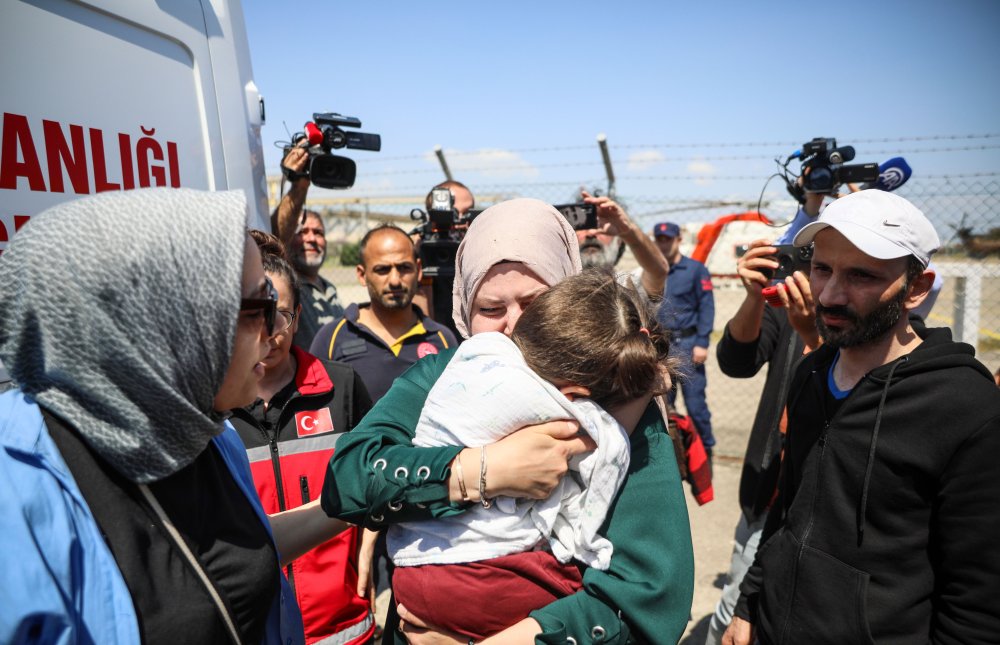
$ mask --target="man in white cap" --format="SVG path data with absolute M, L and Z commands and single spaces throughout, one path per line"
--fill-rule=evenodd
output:
M 795 236 L 796 246 L 815 244 L 810 279 L 823 346 L 805 357 L 793 377 L 787 404 L 788 426 L 779 494 L 770 511 L 757 557 L 741 587 L 741 597 L 723 643 L 750 644 L 755 636 L 762 643 L 996 643 L 1000 630 L 995 594 L 1000 587 L 1000 492 L 1000 393 L 969 345 L 952 341 L 949 329 L 927 329 L 911 323 L 908 314 L 925 300 L 935 276 L 926 266 L 941 243 L 931 223 L 909 201 L 889 193 L 869 190 L 840 198 Z

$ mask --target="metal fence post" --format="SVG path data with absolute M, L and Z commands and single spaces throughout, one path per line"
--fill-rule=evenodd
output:
M 964 316 L 967 290 L 967 279 L 965 275 L 954 276 L 955 288 L 952 317 L 953 322 L 952 327 L 954 338 L 960 339 L 964 338 L 965 320 Z

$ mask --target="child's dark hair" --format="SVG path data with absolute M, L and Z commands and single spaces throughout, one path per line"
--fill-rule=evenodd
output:
M 521 351 L 529 367 L 544 379 L 559 385 L 570 383 L 587 387 L 591 393 L 590 398 L 605 408 L 637 398 L 651 392 L 663 366 L 673 372 L 674 360 L 668 359 L 669 337 L 659 325 L 653 313 L 634 290 L 618 283 L 611 270 L 595 268 L 567 278 L 537 297 L 524 311 L 513 330 L 512 339 Z
M 285 256 L 285 246 L 277 237 L 269 233 L 256 229 L 249 229 L 248 233 L 257 245 L 261 253 L 264 272 L 280 275 L 287 280 L 291 288 L 293 296 L 293 305 L 296 310 L 300 303 L 300 288 L 297 274 L 288 262 Z

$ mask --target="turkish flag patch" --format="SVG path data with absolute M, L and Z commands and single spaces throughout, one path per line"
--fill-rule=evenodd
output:
M 713 290 L 713 286 L 710 279 L 701 279 L 701 288 L 705 291 L 709 291 Z
M 331 414 L 328 408 L 324 408 L 319 410 L 298 412 L 295 416 L 297 436 L 300 438 L 303 437 L 322 434 L 334 431 Z
M 422 358 L 426 356 L 431 355 L 438 354 L 438 348 L 429 342 L 421 342 L 417 347 L 416 351 L 418 358 Z

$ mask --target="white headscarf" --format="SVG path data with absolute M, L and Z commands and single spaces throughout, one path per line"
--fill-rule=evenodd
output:
M 221 416 L 213 412 L 213 401 L 228 368 L 235 337 L 241 290 L 247 206 L 242 192 L 217 193 L 161 188 L 102 194 L 59 205 L 31 218 L 0 258 L 0 357 L 23 392 L 73 426 L 97 453 L 130 480 L 143 484 L 166 477 L 189 464 L 222 429 Z
M 576 234 L 563 215 L 551 205 L 536 199 L 520 198 L 499 203 L 485 210 L 474 219 L 458 249 L 456 257 L 456 271 L 453 288 L 453 318 L 459 332 L 467 339 L 470 335 L 470 306 L 483 279 L 491 267 L 501 262 L 521 262 L 550 287 L 568 276 L 581 272 L 581 262 Z

